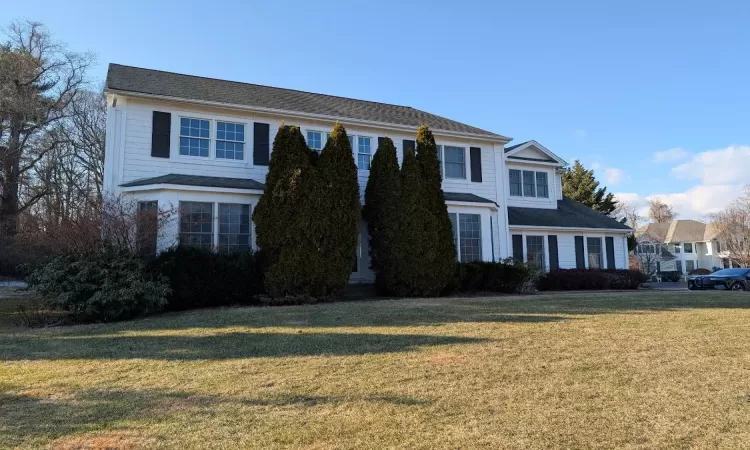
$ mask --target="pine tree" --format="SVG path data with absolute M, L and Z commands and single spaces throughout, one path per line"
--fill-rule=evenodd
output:
M 392 294 L 404 296 L 422 296 L 439 295 L 446 285 L 447 281 L 442 274 L 435 271 L 432 265 L 440 253 L 435 243 L 438 239 L 437 223 L 425 199 L 420 167 L 415 155 L 409 152 L 404 155 L 404 160 L 401 171 L 401 193 L 398 209 L 397 233 L 393 240 L 393 259 L 385 269 L 385 279 L 388 283 L 387 290 Z
M 327 279 L 324 284 L 327 295 L 338 292 L 348 283 L 356 257 L 361 216 L 360 190 L 358 180 L 358 171 L 354 160 L 352 148 L 344 127 L 337 122 L 317 162 L 317 167 L 326 191 L 318 216 L 323 226 L 321 248 L 322 256 L 326 259 Z
M 452 233 L 452 225 L 449 217 L 442 187 L 442 178 L 439 161 L 437 155 L 437 147 L 432 133 L 426 125 L 422 125 L 418 130 L 416 144 L 416 158 L 419 166 L 423 188 L 424 201 L 432 216 L 437 236 L 432 244 L 435 252 L 434 260 L 429 263 L 441 290 L 449 283 L 455 271 L 456 251 Z
M 386 278 L 387 273 L 386 268 L 393 262 L 393 252 L 392 247 L 398 232 L 398 221 L 400 190 L 401 183 L 396 149 L 391 139 L 386 137 L 380 144 L 372 160 L 369 177 L 365 192 L 365 205 L 363 209 L 363 217 L 367 221 L 369 236 L 369 251 L 372 269 L 375 275 L 375 283 L 379 292 L 387 293 L 390 283 Z
M 615 210 L 617 206 L 617 202 L 612 193 L 607 193 L 606 187 L 599 188 L 600 183 L 595 179 L 593 170 L 587 170 L 577 159 L 572 169 L 568 168 L 562 177 L 562 187 L 564 197 L 574 200 L 606 215 L 611 215 Z

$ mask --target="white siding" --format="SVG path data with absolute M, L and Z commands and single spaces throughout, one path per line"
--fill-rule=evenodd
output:
M 252 162 L 253 142 L 252 134 L 253 122 L 269 123 L 271 146 L 280 123 L 299 126 L 304 132 L 308 129 L 329 131 L 334 124 L 329 121 L 299 120 L 267 115 L 208 107 L 193 107 L 186 104 L 130 99 L 118 99 L 117 117 L 115 121 L 125 114 L 124 129 L 124 146 L 112 149 L 121 154 L 124 160 L 122 166 L 112 165 L 111 188 L 116 191 L 120 184 L 139 179 L 174 173 L 193 175 L 250 178 L 264 183 L 268 166 L 254 166 Z M 246 123 L 246 161 L 239 162 L 208 158 L 179 156 L 179 116 L 186 116 Z M 445 192 L 470 193 L 495 201 L 497 200 L 495 181 L 495 153 L 493 144 L 488 142 L 442 136 L 435 131 L 436 144 L 465 147 L 466 180 L 445 179 L 442 186 Z M 170 158 L 156 158 L 151 156 L 152 113 L 156 111 L 172 112 L 172 128 Z M 342 119 L 348 134 L 372 136 L 372 153 L 377 149 L 377 136 L 387 136 L 392 138 L 398 151 L 399 162 L 403 161 L 403 139 L 415 140 L 415 135 L 383 128 L 366 127 L 359 125 L 349 125 Z M 471 182 L 469 147 L 481 147 L 482 173 L 482 183 Z M 359 171 L 359 181 L 363 194 L 369 171 Z M 216 132 L 212 129 L 211 136 Z
M 526 252 L 526 236 L 531 235 L 538 236 L 540 235 L 545 237 L 545 249 L 547 260 L 547 265 L 549 269 L 549 258 L 548 235 L 556 235 L 558 243 L 558 260 L 560 269 L 571 269 L 576 268 L 575 236 L 584 236 L 584 255 L 587 255 L 587 247 L 586 238 L 591 237 L 602 238 L 603 261 L 605 269 L 607 264 L 605 237 L 613 237 L 615 264 L 615 268 L 620 269 L 626 269 L 628 266 L 627 253 L 627 243 L 626 236 L 621 233 L 614 233 L 599 231 L 581 230 L 577 231 L 573 230 L 541 229 L 519 228 L 515 227 L 510 230 L 510 234 L 522 234 L 524 243 L 524 256 Z M 588 258 L 584 257 L 586 264 L 588 264 Z

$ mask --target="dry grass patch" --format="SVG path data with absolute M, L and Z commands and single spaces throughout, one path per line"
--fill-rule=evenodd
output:
M 746 293 L 639 292 L 635 293 L 549 294 L 527 297 L 405 300 L 342 303 L 273 308 L 229 308 L 160 315 L 132 322 L 38 330 L 0 329 L 0 446 L 83 448 L 203 448 L 207 447 L 306 448 L 550 448 L 639 448 L 744 447 L 750 438 L 750 296 Z

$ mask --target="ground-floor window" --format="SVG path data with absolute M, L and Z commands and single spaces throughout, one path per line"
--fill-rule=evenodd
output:
M 202 247 L 200 248 L 212 249 L 213 245 L 213 203 L 195 202 L 180 202 L 180 226 L 179 241 L 180 245 Z
M 587 240 L 588 268 L 593 269 L 601 269 L 603 265 L 602 258 L 602 239 L 597 237 L 588 237 Z
M 481 248 L 481 216 L 478 214 L 449 213 L 449 215 L 452 225 L 454 243 L 456 244 L 458 260 L 462 262 L 482 261 Z
M 686 261 L 686 271 L 689 272 L 695 269 L 695 262 L 691 260 L 687 260 L 689 261 Z
M 544 271 L 545 268 L 545 259 L 544 236 L 526 236 L 527 259 L 527 263 L 537 266 Z
M 219 224 L 218 247 L 219 252 L 224 253 L 233 253 L 246 251 L 250 249 L 251 234 L 250 227 L 251 218 L 250 213 L 250 205 L 239 204 L 219 203 Z

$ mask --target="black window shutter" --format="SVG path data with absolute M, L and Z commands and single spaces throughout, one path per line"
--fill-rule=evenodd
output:
M 576 267 L 578 269 L 585 269 L 584 241 L 583 236 L 575 236 L 575 245 Z
M 152 118 L 152 142 L 151 157 L 170 158 L 170 143 L 171 121 L 171 113 L 157 111 L 153 111 Z
M 471 177 L 471 182 L 482 182 L 481 152 L 481 149 L 477 147 L 470 147 L 470 155 Z
M 413 153 L 415 152 L 416 144 L 414 140 L 403 140 L 403 151 L 405 156 L 407 151 L 411 151 Z
M 269 124 L 256 122 L 254 125 L 254 137 L 253 160 L 254 165 L 263 166 L 268 166 L 270 158 L 269 128 Z
M 607 262 L 607 269 L 614 269 L 615 267 L 614 241 L 613 237 L 605 237 L 606 254 Z
M 520 262 L 523 262 L 523 239 L 522 235 L 512 235 L 513 258 Z
M 550 270 L 555 270 L 559 269 L 559 264 L 558 241 L 556 235 L 548 235 L 549 259 L 550 266 Z

